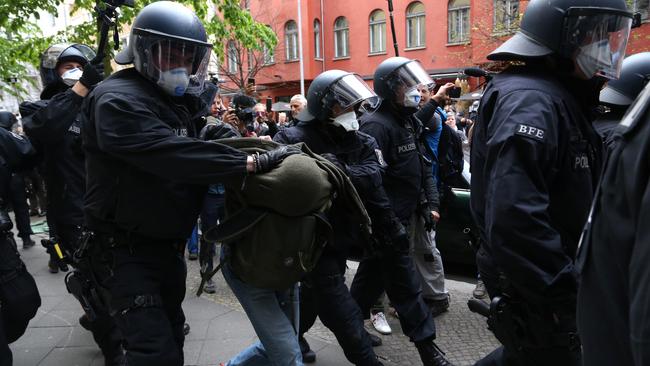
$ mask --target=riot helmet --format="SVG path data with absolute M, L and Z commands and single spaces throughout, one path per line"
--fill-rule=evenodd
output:
M 605 105 L 626 107 L 632 104 L 635 99 L 641 92 L 650 79 L 650 51 L 629 56 L 623 62 L 619 79 L 610 81 L 600 94 L 600 102 Z
M 487 56 L 489 60 L 500 61 L 533 59 L 553 55 L 562 59 L 571 60 L 585 80 L 597 76 L 609 79 L 618 78 L 633 20 L 633 14 L 627 9 L 625 0 L 531 0 L 528 5 L 521 21 L 520 30 L 511 38 Z
M 70 44 L 62 43 L 50 46 L 41 56 L 40 63 L 40 72 L 41 78 L 44 88 L 62 81 L 62 79 L 57 68 L 63 63 L 67 61 L 73 61 L 78 63 L 83 67 L 96 56 L 95 51 L 88 46 L 83 44 Z
M 402 57 L 392 57 L 385 60 L 379 65 L 374 74 L 374 90 L 384 101 L 388 101 L 401 109 L 414 113 L 419 106 L 421 96 L 417 88 L 420 85 L 432 85 L 434 82 L 418 61 Z
M 312 81 L 307 94 L 307 106 L 296 118 L 301 121 L 331 121 L 349 131 L 358 129 L 357 113 L 370 112 L 378 106 L 379 99 L 373 90 L 356 74 L 340 70 L 330 70 L 320 74 Z M 335 111 L 340 115 L 333 119 Z
M 160 1 L 148 5 L 141 10 L 133 23 L 128 44 L 121 52 L 116 55 L 115 60 L 118 64 L 126 64 L 133 63 L 137 71 L 172 96 L 181 96 L 187 94 L 198 96 L 202 91 L 204 83 L 207 78 L 207 71 L 212 45 L 207 40 L 207 35 L 203 25 L 194 12 L 179 3 L 167 1 Z
M 17 121 L 17 120 L 16 116 L 12 113 L 8 111 L 0 111 L 0 128 L 10 131 L 11 131 L 12 127 Z

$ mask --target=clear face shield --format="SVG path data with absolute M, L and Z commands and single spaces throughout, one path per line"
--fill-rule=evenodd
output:
M 172 96 L 180 96 L 187 94 L 198 96 L 202 93 L 207 75 L 207 71 L 212 45 L 189 40 L 178 39 L 167 36 L 159 36 L 146 33 L 138 35 L 138 42 L 142 42 L 146 59 L 144 63 L 148 66 L 143 70 L 145 75 L 155 82 L 159 87 Z
M 616 10 L 583 8 L 573 8 L 568 11 L 565 21 L 563 40 L 564 55 L 574 60 L 577 67 L 586 79 L 590 79 L 595 76 L 599 76 L 609 79 L 618 79 L 622 65 L 633 19 L 631 13 Z
M 375 111 L 379 104 L 379 99 L 373 90 L 369 88 L 367 84 L 356 74 L 351 74 L 343 77 L 331 86 L 329 91 L 326 95 L 326 98 L 333 98 L 338 105 L 344 110 L 354 107 L 356 111 L 362 113 Z
M 421 65 L 418 61 L 412 61 L 397 69 L 391 76 L 389 83 L 392 89 L 395 92 L 396 102 L 406 107 L 417 108 L 419 105 L 421 97 L 418 86 L 426 85 L 424 86 L 435 85 L 435 83 Z

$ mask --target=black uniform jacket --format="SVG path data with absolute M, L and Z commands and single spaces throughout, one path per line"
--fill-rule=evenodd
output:
M 547 74 L 519 68 L 512 68 L 494 77 L 488 85 L 481 101 L 478 123 L 475 127 L 471 155 L 471 209 L 483 242 L 482 247 L 493 262 L 494 270 L 502 272 L 518 292 L 531 302 L 551 304 L 563 303 L 570 309 L 574 308 L 577 287 L 574 260 L 578 241 L 588 214 L 601 165 L 601 141 L 586 116 L 586 109 L 562 83 Z
M 44 168 L 43 173 L 47 188 L 48 206 L 48 216 L 56 222 L 61 222 L 70 225 L 81 225 L 83 221 L 83 199 L 85 188 L 85 177 L 84 156 L 82 151 L 80 130 L 81 126 L 79 114 L 83 98 L 68 88 L 57 93 L 49 99 L 36 102 L 25 102 L 21 104 L 20 109 L 23 119 L 24 130 L 44 160 Z
M 194 112 L 185 107 L 193 104 L 186 98 L 180 99 L 168 97 L 151 82 L 140 75 L 134 68 L 117 72 L 97 86 L 86 99 L 82 111 L 83 139 L 88 175 L 87 191 L 85 199 L 85 211 L 87 223 L 92 230 L 103 232 L 120 232 L 133 233 L 152 238 L 179 239 L 187 238 L 196 222 L 208 184 L 217 183 L 225 176 L 246 174 L 246 154 L 218 143 L 202 141 L 194 137 L 196 132 L 190 122 Z
M 381 173 L 381 167 L 379 161 L 381 154 L 374 138 L 360 131 L 347 133 L 336 140 L 332 139 L 326 127 L 317 120 L 310 123 L 301 123 L 297 126 L 280 130 L 274 137 L 274 141 L 286 144 L 305 142 L 309 149 L 318 154 L 330 153 L 334 155 L 343 166 L 362 200 L 373 222 L 373 231 L 387 229 L 381 225 L 388 225 L 392 212 L 389 200 L 382 186 Z M 334 239 L 332 245 L 344 255 L 348 255 L 350 247 L 363 247 L 367 244 L 360 235 L 359 221 L 343 208 L 335 204 L 332 208 L 329 215 L 334 232 Z
M 437 193 L 433 179 L 431 166 L 432 161 L 425 157 L 425 148 L 421 139 L 422 126 L 419 120 L 414 116 L 399 116 L 390 106 L 388 102 L 384 102 L 376 112 L 364 114 L 361 118 L 360 130 L 373 137 L 377 143 L 381 152 L 380 163 L 383 169 L 382 179 L 384 188 L 389 198 L 394 213 L 403 223 L 407 223 L 419 204 L 438 202 Z
M 34 161 L 35 152 L 30 142 L 27 138 L 1 128 L 0 129 L 0 164 L 9 169 L 9 171 L 15 171 L 30 168 Z
M 645 106 L 645 111 L 631 107 L 630 119 L 625 119 L 612 133 L 614 149 L 608 159 L 594 205 L 593 212 L 581 245 L 577 261 L 580 274 L 580 287 L 578 301 L 578 325 L 584 349 L 584 364 L 589 366 L 622 365 L 638 366 L 650 364 L 650 107 L 650 87 L 637 100 L 636 107 Z

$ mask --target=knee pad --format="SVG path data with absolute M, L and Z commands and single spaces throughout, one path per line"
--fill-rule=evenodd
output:
M 23 335 L 30 320 L 36 315 L 37 311 L 41 304 L 41 299 L 35 282 L 32 276 L 24 269 L 11 281 L 2 284 L 0 290 L 2 302 L 2 315 L 6 330 L 7 338 L 9 343 L 13 342 Z

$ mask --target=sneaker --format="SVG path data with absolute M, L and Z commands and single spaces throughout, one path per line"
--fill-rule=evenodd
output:
M 428 340 L 424 340 L 426 341 L 415 342 L 415 345 L 420 355 L 421 360 L 424 366 L 453 366 L 453 364 L 445 358 L 445 353 L 441 351 L 439 347 L 432 341 Z
M 23 249 L 28 249 L 34 246 L 35 244 L 35 243 L 31 238 L 27 237 L 22 239 L 23 245 Z
M 79 324 L 85 329 L 89 331 L 92 331 L 92 328 L 90 320 L 86 314 L 83 314 L 79 319 Z
M 473 296 L 478 299 L 482 299 L 486 297 L 487 294 L 484 282 L 480 279 L 479 279 L 474 290 L 473 291 Z
M 314 363 L 316 360 L 316 356 L 315 351 L 311 350 L 310 346 L 306 340 L 303 336 L 299 336 L 299 344 L 304 364 L 305 363 Z
M 433 317 L 437 317 L 443 313 L 448 311 L 450 304 L 449 300 L 449 296 L 448 295 L 445 299 L 439 300 L 431 300 L 427 301 Z
M 190 252 L 188 256 L 188 259 L 191 260 L 197 260 L 198 258 L 198 253 L 196 252 Z
M 383 312 L 379 312 L 375 314 L 371 314 L 371 321 L 373 325 L 374 328 L 380 333 L 385 335 L 389 335 L 393 332 L 389 325 Z
M 212 279 L 211 279 L 207 281 L 206 282 L 204 286 L 203 291 L 206 293 L 212 294 L 216 293 L 216 287 Z

